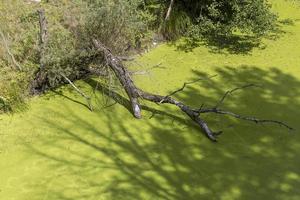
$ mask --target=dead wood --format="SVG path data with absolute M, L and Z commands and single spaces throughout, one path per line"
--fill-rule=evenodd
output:
M 221 131 L 217 131 L 215 132 L 210 129 L 208 125 L 202 117 L 201 114 L 208 113 L 214 113 L 218 114 L 227 115 L 240 119 L 250 121 L 257 123 L 274 123 L 285 127 L 292 131 L 293 128 L 286 124 L 282 122 L 276 120 L 272 120 L 260 119 L 253 117 L 247 117 L 236 114 L 232 112 L 219 109 L 220 105 L 226 100 L 227 96 L 237 91 L 250 87 L 258 87 L 253 84 L 248 84 L 244 86 L 236 88 L 225 93 L 217 104 L 217 105 L 212 108 L 203 108 L 203 104 L 200 108 L 195 109 L 173 98 L 172 95 L 184 90 L 187 85 L 194 83 L 200 80 L 189 82 L 184 83 L 182 87 L 166 96 L 163 96 L 146 92 L 136 87 L 131 77 L 129 72 L 122 63 L 120 59 L 112 54 L 110 50 L 104 46 L 100 41 L 94 40 L 93 42 L 96 49 L 104 54 L 106 66 L 107 64 L 115 74 L 118 79 L 125 90 L 130 100 L 132 108 L 133 115 L 137 118 L 141 118 L 141 107 L 139 103 L 139 99 L 143 99 L 149 101 L 159 104 L 171 104 L 178 107 L 184 113 L 193 121 L 199 126 L 209 139 L 213 141 L 217 141 L 216 136 L 223 132 Z M 217 76 L 215 75 L 209 78 Z

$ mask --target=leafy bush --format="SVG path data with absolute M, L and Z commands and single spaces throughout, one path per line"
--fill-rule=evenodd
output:
M 258 35 L 262 35 L 273 29 L 276 16 L 270 12 L 270 7 L 265 0 L 189 0 L 175 1 L 171 16 L 167 22 L 164 20 L 170 1 L 166 0 L 57 0 L 46 1 L 37 4 L 22 0 L 0 1 L 0 29 L 4 36 L 0 40 L 0 109 L 11 109 L 23 102 L 27 94 L 29 83 L 40 65 L 39 50 L 39 26 L 37 9 L 41 7 L 45 8 L 48 25 L 48 32 L 49 38 L 44 58 L 45 68 L 45 75 L 50 86 L 56 86 L 65 81 L 61 74 L 73 79 L 81 76 L 87 66 L 81 59 L 85 57 L 93 56 L 91 40 L 94 38 L 99 40 L 112 50 L 114 54 L 125 54 L 131 49 L 141 48 L 143 43 L 152 41 L 153 33 L 161 31 L 167 39 L 175 39 L 183 35 L 187 35 L 193 38 L 207 37 L 213 35 L 228 35 L 236 31 Z M 15 65 L 7 49 L 14 55 L 15 59 L 23 68 L 22 72 L 15 70 Z
M 47 77 L 51 86 L 55 86 L 65 81 L 61 74 L 63 74 L 68 77 L 79 77 L 84 70 L 85 64 L 78 66 L 78 59 L 85 55 L 93 54 L 92 49 L 92 39 L 100 40 L 116 54 L 126 54 L 127 50 L 138 47 L 142 40 L 145 40 L 149 35 L 148 23 L 154 20 L 152 15 L 143 9 L 143 0 L 119 0 L 115 1 L 109 0 L 90 0 L 88 1 L 69 1 L 65 4 L 58 2 L 52 2 L 45 5 L 49 28 L 48 32 L 49 38 L 44 61 L 46 63 Z M 58 3 L 61 6 L 57 8 Z
M 147 31 L 147 20 L 151 20 L 151 16 L 144 12 L 139 9 L 142 5 L 143 0 L 118 0 L 114 1 L 108 0 L 91 0 L 88 4 L 88 10 L 86 13 L 85 23 L 83 29 L 84 34 L 83 41 L 84 46 L 90 43 L 91 39 L 95 38 L 101 41 L 116 53 L 124 53 L 129 47 L 133 47 L 137 44 L 140 39 L 142 39 Z
M 36 11 L 32 9 L 34 5 L 27 4 L 23 1 L 18 0 L 14 1 L 0 1 L 0 29 L 1 33 L 0 38 L 0 111 L 15 111 L 22 107 L 24 101 L 27 94 L 28 80 L 28 76 L 37 65 L 38 53 L 37 42 L 38 24 L 34 22 L 38 19 L 35 14 Z M 16 71 L 16 61 L 22 68 L 24 72 Z M 14 61 L 10 54 L 14 56 L 15 61 Z
M 0 81 L 0 112 L 14 111 L 18 110 L 22 108 L 24 104 L 23 104 L 27 95 L 28 80 L 25 73 L 17 73 L 11 70 L 4 67 L 5 68 L 0 68 L 0 74 L 1 72 Z
M 271 13 L 269 4 L 264 0 L 208 0 L 204 1 L 192 0 L 182 0 L 182 1 L 175 3 L 171 18 L 171 23 L 167 23 L 166 26 L 170 26 L 173 28 L 164 28 L 169 32 L 178 32 L 187 33 L 188 36 L 196 38 L 210 36 L 211 34 L 220 35 L 229 35 L 236 31 L 244 33 L 257 35 L 257 36 L 266 34 L 269 31 L 273 30 L 275 26 L 276 16 L 275 14 Z M 175 27 L 173 22 L 177 20 L 185 23 L 178 23 Z M 186 20 L 187 19 L 182 20 L 182 16 L 189 17 L 190 21 Z M 185 15 L 182 14 L 183 11 Z

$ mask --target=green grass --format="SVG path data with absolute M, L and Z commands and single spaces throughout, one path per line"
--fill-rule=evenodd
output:
M 246 199 L 279 200 L 300 199 L 300 138 L 299 134 L 300 104 L 300 6 L 283 0 L 275 0 L 273 4 L 281 19 L 292 23 L 281 24 L 282 33 L 277 40 L 264 40 L 262 45 L 242 54 L 230 54 L 231 45 L 226 46 L 220 51 L 210 47 L 201 46 L 186 52 L 179 49 L 185 43 L 163 44 L 138 60 L 144 67 L 132 62 L 130 68 L 137 70 L 161 63 L 160 67 L 152 69 L 147 75 L 138 75 L 134 77 L 140 87 L 149 91 L 166 94 L 180 87 L 184 81 L 217 74 L 216 78 L 201 81 L 191 86 L 175 97 L 193 106 L 214 105 L 226 90 L 249 83 L 261 84 L 263 88 L 254 88 L 238 92 L 225 101 L 224 107 L 242 114 L 285 121 L 297 130 L 291 132 L 276 125 L 258 125 L 221 116 L 204 116 L 214 130 L 225 130 L 216 144 L 209 141 L 200 130 L 175 108 L 166 105 L 160 106 L 146 103 L 143 120 L 135 120 L 127 109 L 127 99 L 118 98 L 118 103 L 104 108 L 105 102 L 114 103 L 105 96 L 107 89 L 99 87 L 99 91 L 92 93 L 96 80 L 83 81 L 76 83 L 93 95 L 95 112 L 90 112 L 85 106 L 84 100 L 69 87 L 64 87 L 41 97 L 30 100 L 27 111 L 11 115 L 0 115 L 0 200 L 147 200 L 161 199 L 180 200 L 219 199 L 223 200 Z

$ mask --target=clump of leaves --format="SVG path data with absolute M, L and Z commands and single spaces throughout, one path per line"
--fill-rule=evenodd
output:
M 229 35 L 234 32 L 238 32 L 260 36 L 274 30 L 277 17 L 271 12 L 270 5 L 266 0 L 211 0 L 207 1 L 189 0 L 183 0 L 174 4 L 174 9 L 171 17 L 175 22 L 178 17 L 181 21 L 183 11 L 190 19 L 189 23 L 185 23 L 186 26 L 179 25 L 172 28 L 173 31 L 180 29 L 184 33 L 189 36 L 195 38 L 204 37 L 214 35 Z M 168 26 L 174 26 L 171 22 L 165 25 Z
M 27 90 L 28 84 L 27 77 L 25 73 L 19 73 L 5 67 L 0 67 L 0 75 L 1 73 L 0 80 L 0 112 L 16 111 L 22 108 L 23 108 L 25 99 L 26 99 L 27 94 Z
M 108 0 L 93 0 L 88 2 L 88 12 L 86 12 L 86 18 L 83 31 L 85 36 L 82 40 L 86 46 L 91 40 L 91 38 L 95 38 L 104 43 L 108 47 L 116 53 L 124 53 L 129 47 L 134 47 L 139 40 L 144 36 L 147 31 L 147 20 L 151 21 L 151 15 L 146 12 L 141 12 L 142 2 L 144 1 L 138 0 L 118 0 L 114 1 Z

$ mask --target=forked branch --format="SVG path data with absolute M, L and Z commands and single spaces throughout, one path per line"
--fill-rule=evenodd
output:
M 286 124 L 282 122 L 274 120 L 263 120 L 253 117 L 244 117 L 240 115 L 227 111 L 222 110 L 218 108 L 224 101 L 228 95 L 240 90 L 251 87 L 259 87 L 256 85 L 250 84 L 227 91 L 215 107 L 208 109 L 203 108 L 203 104 L 199 109 L 194 109 L 183 103 L 173 98 L 172 95 L 184 90 L 187 85 L 194 83 L 203 79 L 198 79 L 194 81 L 184 83 L 182 87 L 179 89 L 166 96 L 163 96 L 146 92 L 136 87 L 128 71 L 124 66 L 121 61 L 121 60 L 114 56 L 109 49 L 104 46 L 101 42 L 95 40 L 93 41 L 96 51 L 104 53 L 105 62 L 115 74 L 124 88 L 131 102 L 132 106 L 132 111 L 135 117 L 141 118 L 141 108 L 138 100 L 140 98 L 159 104 L 171 104 L 176 106 L 183 112 L 203 130 L 207 137 L 213 141 L 217 141 L 216 136 L 223 132 L 222 131 L 214 132 L 210 129 L 208 125 L 202 117 L 201 114 L 206 113 L 214 113 L 218 114 L 229 115 L 239 119 L 251 121 L 258 123 L 273 123 L 281 125 L 291 130 L 293 129 Z M 211 78 L 217 75 L 215 75 L 210 77 Z
M 259 85 L 253 84 L 249 84 L 239 87 L 233 89 L 226 92 L 222 97 L 215 107 L 216 108 L 217 108 L 222 105 L 226 98 L 230 95 L 239 90 L 240 90 L 252 87 L 260 87 Z
M 193 84 L 199 81 L 204 80 L 206 79 L 200 78 L 199 79 L 192 81 L 188 82 L 184 82 L 183 86 L 180 88 L 172 92 L 168 95 L 163 98 L 165 99 L 174 95 L 184 90 L 188 85 Z M 218 75 L 213 75 L 207 78 L 208 79 L 209 79 L 217 76 Z
M 91 112 L 92 110 L 93 112 L 93 109 L 91 101 L 91 97 L 88 96 L 75 85 L 69 78 L 62 73 L 61 72 L 61 76 L 75 89 L 80 95 L 86 99 L 88 106 Z

